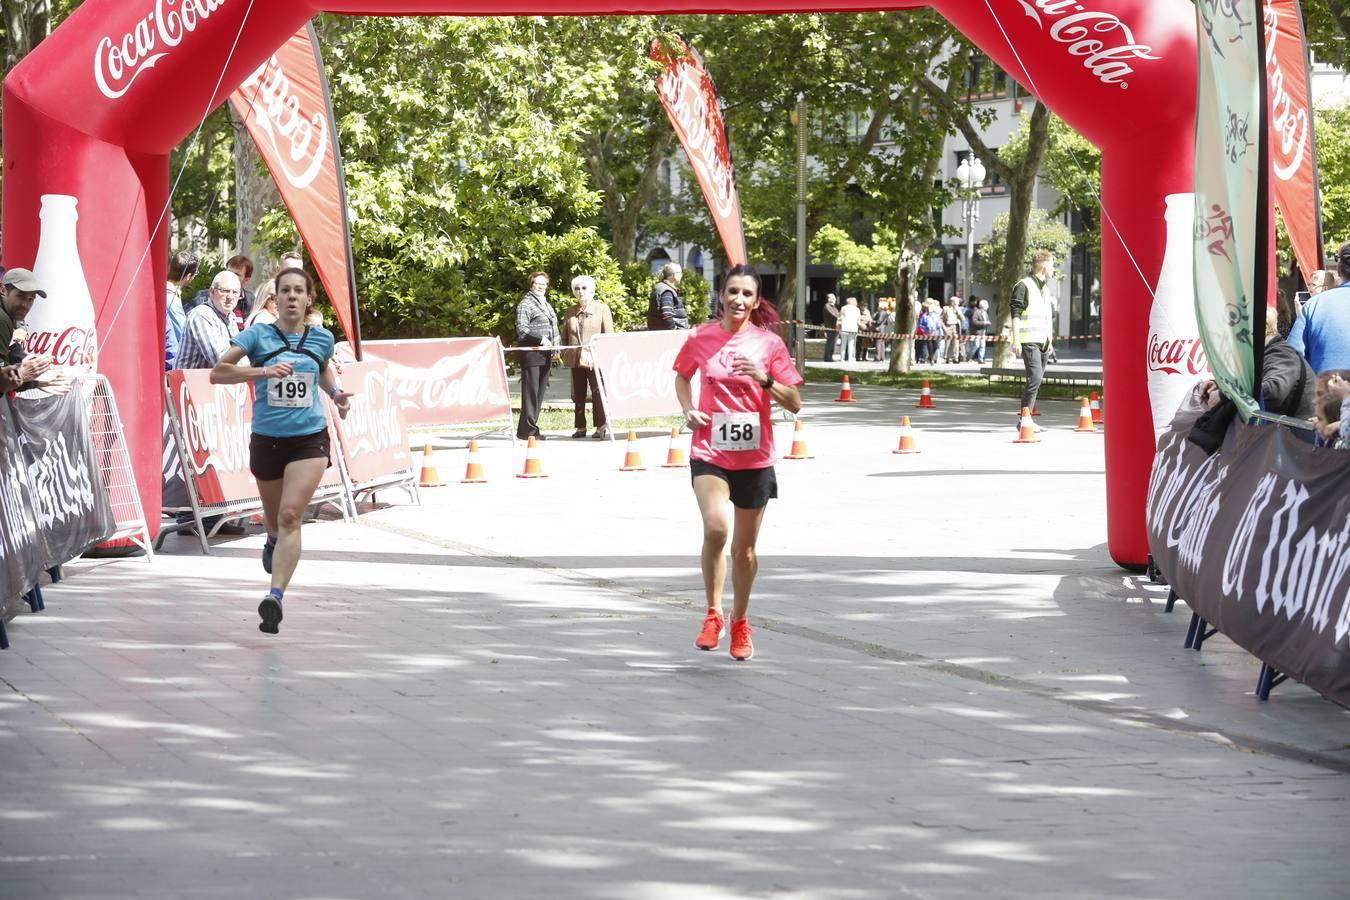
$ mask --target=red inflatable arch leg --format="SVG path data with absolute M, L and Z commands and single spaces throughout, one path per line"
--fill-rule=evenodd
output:
M 1143 566 L 1147 555 L 1143 512 L 1152 451 L 1145 359 L 1147 321 L 1164 245 L 1163 197 L 1190 189 L 1196 54 L 1193 4 L 1187 0 L 856 0 L 653 0 L 390 0 L 177 0 L 87 0 L 63 25 L 10 73 L 4 87 L 3 259 L 7 266 L 31 266 L 36 251 L 39 196 L 50 192 L 79 198 L 79 249 L 94 302 L 100 341 L 99 365 L 119 398 L 141 496 L 152 523 L 160 506 L 161 385 L 167 236 L 159 218 L 167 192 L 169 151 L 302 24 L 320 10 L 377 15 L 442 13 L 460 15 L 854 11 L 932 6 L 1103 151 L 1104 203 L 1102 292 L 1105 383 L 1113 423 L 1106 435 L 1109 550 L 1119 565 Z

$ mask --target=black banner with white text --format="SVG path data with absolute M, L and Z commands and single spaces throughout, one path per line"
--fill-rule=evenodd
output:
M 1210 456 L 1185 439 L 1200 411 L 1193 402 L 1185 406 L 1159 441 L 1149 488 L 1147 518 L 1149 544 L 1156 564 L 1180 598 L 1218 631 L 1266 663 L 1342 705 L 1350 708 L 1350 452 L 1315 447 L 1284 426 L 1235 424 L 1218 452 Z

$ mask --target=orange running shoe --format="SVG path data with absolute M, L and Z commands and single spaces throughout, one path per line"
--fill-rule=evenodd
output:
M 754 653 L 750 627 L 747 619 L 733 620 L 731 624 L 731 631 L 730 654 L 733 659 L 740 661 L 747 661 L 751 659 Z
M 716 650 L 721 637 L 725 634 L 724 619 L 720 613 L 713 609 L 709 609 L 703 621 L 702 627 L 694 645 L 699 649 L 707 651 Z

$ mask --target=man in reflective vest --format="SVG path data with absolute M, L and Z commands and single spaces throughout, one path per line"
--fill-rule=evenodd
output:
M 1052 305 L 1047 289 L 1054 265 L 1054 255 L 1046 250 L 1039 250 L 1034 254 L 1032 272 L 1016 284 L 1012 291 L 1010 304 L 1012 353 L 1022 357 L 1028 375 L 1021 406 L 1029 410 L 1035 409 L 1037 393 L 1044 377 L 1047 356 L 1051 348 L 1053 330 Z

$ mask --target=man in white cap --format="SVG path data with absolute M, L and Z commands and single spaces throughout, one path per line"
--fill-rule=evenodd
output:
M 47 354 L 25 354 L 21 345 L 27 332 L 23 323 L 37 298 L 47 296 L 32 272 L 24 268 L 13 268 L 6 271 L 3 277 L 3 295 L 0 299 L 0 363 L 12 366 L 17 370 L 11 374 L 22 382 L 17 389 L 25 390 L 42 388 L 53 393 L 63 393 L 69 389 L 69 383 L 63 374 L 56 372 L 46 378 L 41 377 L 51 369 L 53 359 Z

